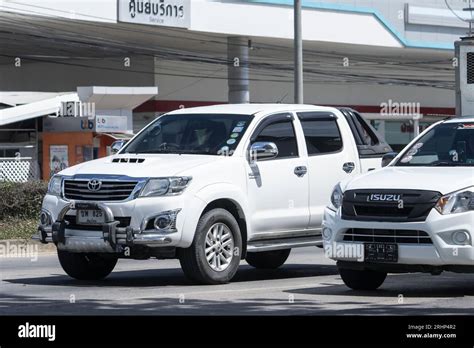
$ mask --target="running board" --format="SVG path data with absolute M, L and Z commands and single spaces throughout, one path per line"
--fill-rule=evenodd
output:
M 255 252 L 276 250 L 283 249 L 302 247 L 311 246 L 322 246 L 322 239 L 321 234 L 317 236 L 305 237 L 276 239 L 252 241 L 248 242 L 247 249 L 248 252 Z

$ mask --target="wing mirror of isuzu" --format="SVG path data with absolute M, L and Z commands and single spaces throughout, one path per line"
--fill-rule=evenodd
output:
M 275 143 L 271 142 L 256 142 L 251 145 L 250 150 L 250 158 L 254 160 L 258 160 L 271 159 L 277 157 L 279 152 L 277 147 Z
M 390 152 L 386 154 L 382 157 L 382 162 L 381 166 L 384 167 L 385 167 L 399 154 L 395 152 Z

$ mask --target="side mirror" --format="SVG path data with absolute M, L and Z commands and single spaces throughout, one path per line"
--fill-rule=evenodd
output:
M 395 152 L 388 152 L 390 153 L 386 153 L 382 158 L 382 161 L 381 166 L 384 167 L 385 167 L 399 154 Z
M 112 154 L 114 154 L 118 153 L 123 146 L 127 143 L 125 140 L 118 140 L 114 142 L 113 142 L 111 146 L 111 150 Z
M 271 142 L 256 142 L 251 145 L 250 150 L 250 159 L 252 160 L 256 160 L 271 159 L 277 157 L 279 152 L 277 147 L 275 143 Z

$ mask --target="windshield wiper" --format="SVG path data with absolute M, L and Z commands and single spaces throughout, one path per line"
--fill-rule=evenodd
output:
M 456 166 L 469 166 L 469 164 L 467 163 L 458 162 L 440 161 L 441 162 L 436 162 L 431 164 L 431 166 L 449 166 L 447 167 Z
M 201 150 L 183 150 L 171 149 L 167 150 L 163 149 L 156 149 L 150 150 L 152 149 L 148 150 L 134 151 L 129 152 L 125 152 L 125 153 L 130 154 L 154 154 L 152 153 L 161 154 L 197 154 L 214 155 L 207 151 Z
M 155 149 L 151 149 L 149 150 L 144 150 L 136 151 L 124 152 L 127 154 L 145 154 L 162 153 L 173 153 L 177 150 L 173 150 Z
M 208 155 L 212 155 L 214 154 L 207 152 L 209 151 L 201 150 L 194 150 L 188 149 L 190 150 L 176 150 L 172 153 L 181 154 L 201 154 Z

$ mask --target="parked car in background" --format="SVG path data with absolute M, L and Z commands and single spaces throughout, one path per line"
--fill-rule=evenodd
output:
M 381 166 L 381 157 L 391 149 L 359 114 L 352 110 L 306 105 L 260 104 L 224 105 L 177 110 L 161 116 L 146 127 L 114 155 L 67 168 L 51 179 L 48 192 L 43 202 L 38 239 L 45 243 L 56 243 L 58 250 L 59 260 L 65 272 L 76 279 L 98 279 L 107 276 L 121 257 L 138 259 L 155 258 L 178 258 L 186 275 L 197 282 L 208 284 L 224 283 L 232 280 L 242 258 L 256 268 L 276 268 L 283 264 L 293 248 L 307 246 L 322 246 L 321 227 L 324 210 L 329 201 L 331 190 L 337 182 Z
M 437 275 L 444 271 L 461 272 L 474 272 L 474 117 L 464 117 L 446 120 L 433 125 L 415 139 L 385 168 L 343 181 L 335 187 L 331 197 L 331 204 L 326 208 L 323 225 L 324 246 L 329 257 L 336 260 L 343 282 L 352 289 L 375 289 L 382 285 L 388 273 L 427 272 Z

